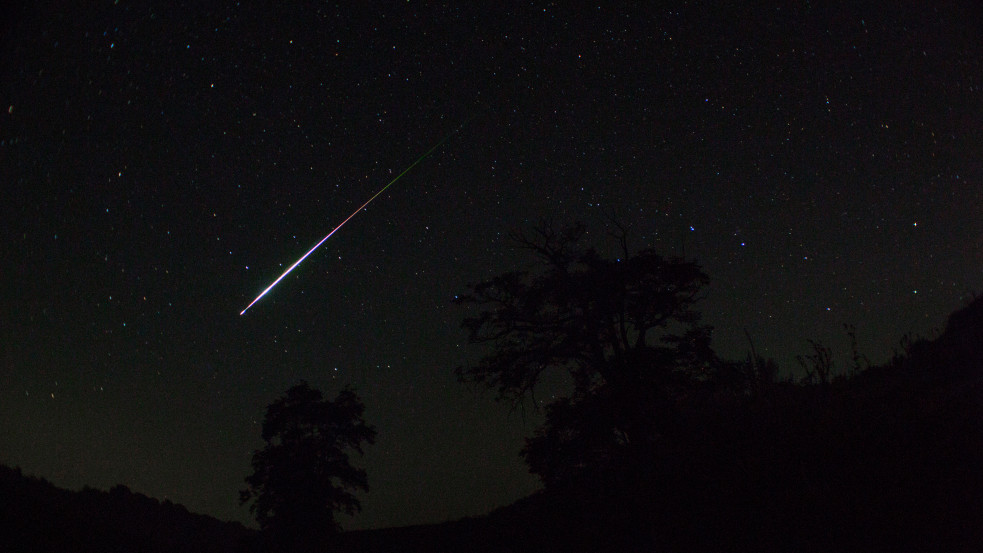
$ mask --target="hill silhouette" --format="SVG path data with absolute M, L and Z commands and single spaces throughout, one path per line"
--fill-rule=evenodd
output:
M 0 465 L 0 550 L 7 552 L 74 552 L 204 552 L 237 551 L 254 532 L 237 523 L 220 521 L 208 516 L 190 513 L 185 507 L 166 500 L 162 502 L 118 485 L 107 492 L 88 488 L 76 492 L 59 488 L 43 479 L 27 476 L 17 469 Z
M 351 551 L 641 551 L 829 551 L 833 550 L 976 551 L 983 540 L 983 473 L 978 469 L 983 458 L 983 298 L 950 315 L 946 330 L 934 340 L 902 340 L 902 349 L 887 363 L 820 381 L 754 381 L 755 374 L 747 374 L 743 386 L 705 388 L 679 398 L 677 431 L 664 449 L 639 463 L 592 475 L 563 488 L 541 492 L 481 518 L 428 526 L 345 534 L 340 541 Z
M 924 550 L 975 551 L 983 540 L 983 414 L 983 298 L 951 314 L 944 332 L 934 339 L 907 339 L 889 362 L 822 380 L 778 381 L 754 371 L 745 371 L 735 385 L 695 389 L 677 399 L 674 430 L 663 448 L 649 456 L 531 496 L 482 517 L 414 527 L 342 532 L 325 545 L 330 551 L 737 551 Z M 118 486 L 107 492 L 92 490 L 69 492 L 0 466 L 0 550 L 11 551 L 230 551 L 258 549 L 256 533 L 241 526 L 190 513 L 178 504 L 158 501 Z

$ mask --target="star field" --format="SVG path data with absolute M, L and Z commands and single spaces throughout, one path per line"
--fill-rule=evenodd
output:
M 348 383 L 356 387 L 379 438 L 364 458 L 371 490 L 347 528 L 385 527 L 480 515 L 537 489 L 517 454 L 539 415 L 515 412 L 456 383 L 452 369 L 480 355 L 458 327 L 464 314 L 450 303 L 469 283 L 532 264 L 506 237 L 548 216 L 559 222 L 586 221 L 594 245 L 614 255 L 606 221 L 612 216 L 629 228 L 629 244 L 698 258 L 712 281 L 702 308 L 721 355 L 744 357 L 749 332 L 758 350 L 790 371 L 811 337 L 832 346 L 843 366 L 848 353 L 843 324 L 856 325 L 860 349 L 874 361 L 885 359 L 908 331 L 928 335 L 983 285 L 983 16 L 974 1 L 843 8 L 777 1 L 770 8 L 685 1 L 671 8 L 506 4 L 493 9 L 408 3 L 347 6 L 311 2 L 263 8 L 246 3 L 210 1 L 182 5 L 116 0 L 83 7 L 54 1 L 12 10 L 0 68 L 0 169 L 4 263 L 0 305 L 0 461 L 69 488 L 118 484 L 225 519 L 249 520 L 238 499 L 265 406 L 301 378 L 330 395 Z M 242 317 L 238 313 L 291 263 L 440 138 L 461 127 L 445 144 L 362 211 Z

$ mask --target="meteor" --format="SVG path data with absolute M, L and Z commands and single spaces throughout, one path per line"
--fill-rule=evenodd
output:
M 285 277 L 344 225 L 399 179 L 431 154 L 447 140 L 456 131 L 453 131 L 446 136 L 400 173 L 339 224 L 299 259 L 295 262 L 249 304 L 239 315 L 243 315 L 251 307 L 269 292 Z

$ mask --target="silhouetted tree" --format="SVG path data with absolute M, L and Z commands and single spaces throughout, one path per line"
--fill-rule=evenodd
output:
M 323 399 L 321 392 L 302 382 L 287 390 L 286 394 L 268 406 L 262 428 L 262 436 L 266 443 L 265 447 L 254 452 L 252 460 L 253 474 L 245 478 L 249 488 L 240 492 L 241 503 L 253 502 L 250 507 L 260 526 L 276 548 L 295 551 L 315 546 L 327 536 L 340 529 L 334 517 L 336 511 L 352 514 L 360 510 L 360 504 L 353 492 L 368 489 L 366 472 L 350 464 L 349 451 L 363 453 L 362 445 L 374 443 L 375 429 L 363 421 L 364 406 L 352 389 L 344 388 L 333 401 Z
M 595 249 L 581 245 L 586 228 L 581 224 L 557 230 L 545 222 L 534 229 L 532 235 L 516 234 L 512 239 L 537 255 L 543 264 L 539 272 L 510 272 L 471 286 L 469 292 L 454 301 L 479 311 L 462 322 L 472 343 L 489 343 L 492 350 L 474 365 L 455 369 L 460 381 L 485 384 L 498 390 L 499 398 L 517 403 L 532 393 L 546 371 L 557 370 L 567 374 L 573 386 L 572 396 L 557 400 L 546 408 L 546 423 L 522 451 L 531 469 L 547 483 L 558 482 L 587 469 L 606 466 L 626 455 L 647 451 L 665 430 L 674 398 L 694 383 L 710 378 L 716 358 L 710 348 L 710 327 L 699 325 L 700 314 L 693 309 L 708 278 L 697 264 L 675 257 L 666 259 L 649 248 L 630 255 L 623 230 L 617 235 L 624 257 L 605 260 Z

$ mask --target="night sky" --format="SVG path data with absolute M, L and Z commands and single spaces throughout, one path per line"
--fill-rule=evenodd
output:
M 6 13 L 0 74 L 0 285 L 0 461 L 69 488 L 125 486 L 223 519 L 250 520 L 238 499 L 266 406 L 302 378 L 332 397 L 346 383 L 356 386 L 379 437 L 363 459 L 371 487 L 359 516 L 341 519 L 346 528 L 385 527 L 480 515 L 538 488 L 517 453 L 539 420 L 456 383 L 452 368 L 480 356 L 459 326 L 466 313 L 450 302 L 471 283 L 532 264 L 506 237 L 548 216 L 559 223 L 583 220 L 599 250 L 614 252 L 607 216 L 629 228 L 629 246 L 697 257 L 712 280 L 702 309 L 722 356 L 744 357 L 749 331 L 759 352 L 791 371 L 812 338 L 832 346 L 842 369 L 849 354 L 843 324 L 856 324 L 860 348 L 873 362 L 885 360 L 907 331 L 928 336 L 983 286 L 983 21 L 977 2 L 884 2 L 884 6 L 824 8 L 819 1 L 776 2 L 773 7 L 722 7 L 722 2 L 633 3 L 631 8 L 496 3 L 497 11 L 416 3 L 313 3 L 109 1 L 34 3 Z M 450 132 L 450 139 L 355 217 L 242 317 L 241 310 L 279 274 L 373 194 Z

